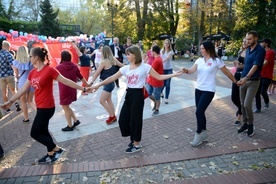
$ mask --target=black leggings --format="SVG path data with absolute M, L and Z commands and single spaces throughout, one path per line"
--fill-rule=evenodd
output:
M 119 121 L 119 125 L 121 132 L 122 136 L 125 137 L 130 136 L 130 140 L 139 142 L 141 141 L 142 133 L 143 118 L 144 98 L 142 89 L 132 89 L 128 88 L 126 93 L 125 100 L 120 113 Z
M 205 112 L 207 108 L 210 104 L 211 103 L 213 98 L 215 94 L 214 92 L 207 91 L 203 91 L 196 89 L 195 90 L 195 95 L 196 109 L 197 127 L 197 133 L 201 133 L 203 131 L 201 130 L 206 130 L 206 123 L 207 123 L 206 119 Z
M 31 137 L 40 143 L 46 146 L 47 147 L 47 151 L 50 152 L 56 147 L 56 144 L 54 143 L 52 138 L 49 132 L 48 127 L 50 118 L 52 117 L 55 111 L 55 107 L 51 108 L 37 108 L 37 112 L 31 129 Z
M 242 115 L 241 105 L 240 96 L 240 91 L 239 93 L 240 88 L 239 86 L 233 83 L 232 86 L 231 99 L 234 104 L 235 104 L 238 109 L 238 114 L 241 115 Z M 241 77 L 241 73 L 237 72 L 236 72 L 234 76 L 237 81 L 239 81 Z

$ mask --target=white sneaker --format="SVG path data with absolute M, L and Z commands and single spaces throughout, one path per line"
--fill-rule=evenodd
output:
M 194 139 L 192 143 L 191 141 L 190 143 L 193 147 L 200 146 L 198 145 L 202 144 L 203 141 L 202 136 L 201 134 L 203 133 L 197 134 L 199 133 L 195 133 Z
M 168 104 L 169 103 L 168 99 L 165 99 L 165 104 Z
M 207 138 L 208 137 L 207 130 L 202 130 L 201 134 L 202 138 L 202 140 L 203 142 L 208 141 Z

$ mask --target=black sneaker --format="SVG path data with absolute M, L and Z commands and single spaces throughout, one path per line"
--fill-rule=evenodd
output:
M 159 114 L 159 110 L 157 109 L 155 109 L 152 114 L 153 115 L 158 115 Z
M 131 141 L 128 145 L 128 147 L 132 147 L 134 142 L 135 141 Z M 142 148 L 141 142 L 140 144 L 139 142 L 139 147 Z
M 10 108 L 6 109 L 7 114 L 8 113 L 11 112 Z
M 126 150 L 125 152 L 128 153 L 133 153 L 137 152 L 141 150 L 140 147 L 141 146 L 135 146 L 133 145 L 127 149 Z
M 43 157 L 40 159 L 38 161 L 39 164 L 48 164 L 55 163 L 58 159 L 57 157 L 56 159 L 56 154 L 55 153 L 52 155 L 48 155 L 48 154 Z
M 250 137 L 252 137 L 254 134 L 254 128 L 253 124 L 249 124 L 248 127 L 247 135 Z
M 238 126 L 239 124 L 240 126 L 241 122 L 237 120 L 238 121 L 234 122 L 234 125 Z
M 64 154 L 65 150 L 66 149 L 61 148 L 57 151 L 55 151 L 55 157 L 58 159 Z
M 131 141 L 128 145 L 128 147 L 132 147 L 134 142 L 135 141 Z
M 246 124 L 245 122 L 239 130 L 238 128 L 238 133 L 241 133 L 247 130 L 248 128 L 247 122 Z
M 74 128 L 80 124 L 81 123 L 78 119 L 76 122 L 75 121 L 72 127 Z
M 21 111 L 21 109 L 18 103 L 16 101 L 15 104 L 16 110 L 17 112 Z
M 68 127 L 62 128 L 62 131 L 73 131 L 74 129 L 73 125 L 72 127 L 66 126 Z

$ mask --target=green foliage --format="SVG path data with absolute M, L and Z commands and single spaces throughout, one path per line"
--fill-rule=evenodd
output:
M 226 51 L 225 56 L 238 56 L 238 53 L 241 48 L 242 43 L 242 39 L 238 40 L 233 40 L 228 44 L 227 44 L 225 48 L 226 48 Z
M 4 5 L 2 4 L 2 0 L 0 0 L 0 18 L 8 18 L 7 15 Z M 0 23 L 0 25 L 1 25 L 1 24 Z
M 41 2 L 40 6 L 41 12 L 40 17 L 41 15 L 41 20 L 39 24 L 39 28 L 40 34 L 47 36 L 57 37 L 62 35 L 62 31 L 59 25 L 59 21 L 57 20 L 57 16 L 59 11 L 54 12 L 52 5 L 51 5 L 49 0 L 45 0 Z
M 2 30 L 6 32 L 9 32 L 10 28 L 11 29 L 24 32 L 31 33 L 38 33 L 38 29 L 37 22 L 33 22 L 19 21 L 10 21 L 6 19 L 4 19 L 0 17 L 0 30 Z
M 265 37 L 270 37 L 275 45 L 276 39 L 276 18 L 275 14 L 276 10 L 276 1 L 268 0 L 237 0 L 234 8 L 236 13 L 236 19 L 237 17 L 236 23 L 233 34 L 232 35 L 233 39 L 240 39 L 245 36 L 246 32 L 251 30 L 255 30 L 259 33 L 259 38 L 261 39 Z

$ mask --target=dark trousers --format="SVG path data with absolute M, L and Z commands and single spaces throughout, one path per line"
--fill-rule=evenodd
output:
M 261 94 L 262 96 L 266 105 L 267 104 L 269 103 L 269 97 L 267 93 L 268 88 L 272 81 L 271 79 L 265 78 L 261 78 L 260 80 L 260 84 L 257 92 L 255 97 L 256 101 L 256 108 L 259 110 L 261 110 Z
M 213 92 L 207 91 L 203 91 L 196 89 L 195 92 L 196 111 L 197 125 L 197 133 L 201 133 L 203 131 L 201 130 L 206 130 L 206 121 L 205 112 L 207 108 L 211 102 L 213 98 L 215 93 Z
M 34 120 L 31 130 L 31 137 L 40 143 L 46 146 L 48 152 L 53 151 L 53 150 L 56 146 L 56 144 L 54 143 L 52 138 L 49 132 L 48 127 L 50 118 L 52 117 L 55 111 L 55 107 L 51 108 L 37 108 L 37 113 Z
M 235 104 L 238 109 L 238 114 L 241 115 L 242 115 L 241 103 L 240 98 L 240 91 L 239 93 L 240 88 L 239 86 L 233 83 L 232 86 L 231 99 L 234 104 Z M 241 77 L 241 73 L 237 72 L 236 72 L 234 76 L 237 81 L 239 81 Z
M 119 87 L 119 79 L 116 79 L 115 82 L 116 86 Z M 121 58 L 116 58 L 119 62 L 123 63 L 123 59 Z M 116 71 L 119 71 L 120 67 L 118 66 L 114 66 L 116 67 Z
M 0 143 L 0 156 L 4 154 L 4 151 Z
M 132 89 L 128 88 L 126 93 L 125 100 L 120 113 L 119 121 L 119 125 L 121 132 L 122 136 L 125 137 L 130 136 L 130 140 L 139 142 L 141 141 L 142 133 L 143 118 L 144 98 L 142 89 Z

